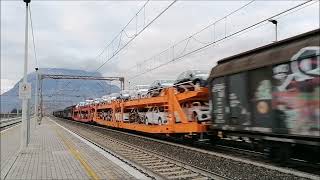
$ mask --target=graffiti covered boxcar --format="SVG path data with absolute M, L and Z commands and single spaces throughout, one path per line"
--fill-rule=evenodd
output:
M 319 29 L 306 33 L 265 46 L 239 54 L 219 61 L 217 65 L 213 68 L 209 79 L 210 97 L 212 108 L 212 129 L 227 134 L 250 137 L 252 141 L 267 142 L 277 147 L 277 149 L 284 149 L 283 153 L 288 153 L 288 149 L 299 144 L 315 147 L 314 149 L 319 150 L 320 140 L 320 102 L 319 98 L 320 90 L 320 31 Z

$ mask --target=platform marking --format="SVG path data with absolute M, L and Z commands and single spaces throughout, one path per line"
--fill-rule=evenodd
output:
M 6 179 L 7 177 L 7 176 L 11 170 L 15 163 L 18 158 L 19 155 L 21 150 L 18 150 L 17 152 L 4 163 L 5 164 L 4 167 L 1 165 L 1 177 L 0 179 Z
M 92 148 L 114 163 L 120 167 L 135 178 L 141 180 L 146 180 L 151 179 L 139 171 L 135 169 L 111 154 L 110 154 L 101 148 L 97 146 L 85 139 L 68 129 L 64 127 L 58 123 L 51 119 L 48 119 L 53 122 L 71 134 L 79 139 L 90 147 Z
M 97 174 L 95 172 L 82 156 L 81 154 L 70 141 L 66 140 L 66 138 L 60 133 L 58 129 L 55 129 L 57 133 L 60 138 L 64 143 L 67 147 L 68 149 L 71 153 L 81 164 L 84 168 L 91 179 L 96 180 L 100 179 L 99 178 Z

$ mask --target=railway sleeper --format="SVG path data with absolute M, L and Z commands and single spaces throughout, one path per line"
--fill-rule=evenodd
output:
M 166 164 L 154 166 L 153 166 L 149 168 L 155 169 L 159 168 L 172 167 L 176 165 L 170 163 L 166 163 Z
M 190 172 L 190 170 L 179 170 L 181 171 L 171 170 L 173 171 L 165 172 L 158 172 L 162 175 L 169 175 L 184 174 Z
M 148 166 L 153 166 L 160 165 L 165 163 L 167 163 L 161 160 L 160 160 L 158 161 L 157 161 L 153 163 L 154 162 L 144 163 L 142 162 L 143 165 Z
M 141 155 L 135 155 L 131 156 L 132 158 L 139 159 L 144 159 L 151 158 L 153 157 L 147 154 L 143 154 Z
M 184 168 L 178 167 L 174 167 L 170 168 L 162 169 L 155 170 L 153 171 L 161 173 L 162 172 L 173 171 L 177 171 L 182 169 Z
M 148 153 L 143 152 L 136 150 L 137 153 L 132 154 L 136 157 L 140 157 L 141 155 L 141 157 L 150 156 L 150 154 Z
M 120 153 L 124 155 L 128 156 L 126 155 L 134 156 L 141 155 L 141 153 L 140 152 L 136 153 L 138 152 L 127 152 L 123 151 L 123 152 Z M 117 152 L 119 152 L 118 150 Z
M 156 168 L 170 167 L 170 169 L 172 164 L 164 161 L 164 162 L 159 163 L 155 164 L 149 164 L 149 167 L 153 169 Z M 168 166 L 169 165 L 171 166 Z
M 162 161 L 157 158 L 151 158 L 144 160 L 140 160 L 141 163 L 146 164 L 150 164 L 159 162 Z
M 198 173 L 192 173 L 190 174 L 180 175 L 168 176 L 167 179 L 184 179 L 191 178 L 195 177 L 199 175 Z
M 195 180 L 207 180 L 212 178 L 201 176 L 197 177 L 191 179 Z
M 122 149 L 117 151 L 120 152 L 135 154 L 141 154 L 141 152 L 140 151 L 125 149 L 127 148 L 120 148 Z
M 142 157 L 140 158 L 135 158 L 135 160 L 140 162 L 143 161 L 141 162 L 148 160 L 152 158 L 153 157 Z
M 134 157 L 141 157 L 139 156 L 144 157 L 150 155 L 139 151 L 135 151 L 138 153 L 129 153 Z

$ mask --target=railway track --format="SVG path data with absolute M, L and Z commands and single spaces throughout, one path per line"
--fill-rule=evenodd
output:
M 108 138 L 99 132 L 93 132 L 90 130 L 82 128 L 83 129 L 78 128 L 76 132 L 71 126 L 71 131 L 101 147 L 106 148 L 110 150 L 122 159 L 126 159 L 129 164 L 137 165 L 137 168 L 142 167 L 143 171 L 151 177 L 158 179 L 192 179 L 196 180 L 217 179 L 231 179 L 226 177 L 197 167 L 191 166 L 187 164 L 170 157 L 164 156 L 144 148 L 117 140 L 117 139 Z M 57 122 L 61 124 L 61 121 Z M 64 126 L 67 124 L 63 124 Z M 67 127 L 70 128 L 70 126 Z
M 222 153 L 251 160 L 253 161 L 257 161 L 262 162 L 266 164 L 270 164 L 284 168 L 289 168 L 294 169 L 298 171 L 314 174 L 318 176 L 320 175 L 320 163 L 311 163 L 301 159 L 294 158 L 294 157 L 285 162 L 273 162 L 269 157 L 268 153 L 266 152 L 257 151 L 250 149 L 249 145 L 248 144 L 246 149 L 244 145 L 241 145 L 243 144 L 238 145 L 231 143 L 233 145 L 228 145 L 227 143 L 217 144 L 213 145 L 209 143 L 200 142 L 196 142 L 191 145 L 191 146 L 210 151 Z M 191 144 L 187 144 L 188 147 Z
M 100 138 L 103 138 L 108 145 L 108 148 L 120 155 L 124 158 L 136 163 L 156 175 L 155 177 L 158 177 L 162 179 L 200 179 L 198 180 L 205 179 L 229 179 L 216 174 L 194 167 L 188 165 L 180 162 L 169 157 L 164 157 L 164 156 L 136 146 L 113 139 L 107 139 L 100 134 L 93 133 Z
M 7 119 L 2 119 L 0 122 L 0 129 L 1 131 L 11 127 L 19 123 L 21 123 L 21 117 L 17 118 Z
M 271 176 L 274 179 L 319 179 L 319 176 L 307 173 L 297 171 L 293 169 L 287 168 L 276 167 L 269 164 L 254 162 L 235 157 L 230 157 L 227 155 L 196 148 L 185 146 L 170 142 L 164 142 L 161 140 L 154 139 L 137 135 L 133 135 L 125 132 L 117 131 L 100 127 L 72 121 L 67 121 L 57 121 L 62 125 L 75 132 L 80 133 L 82 137 L 90 138 L 92 142 L 103 142 L 98 144 L 111 149 L 125 159 L 129 159 L 140 166 L 144 167 L 155 174 L 159 177 L 164 179 L 189 177 L 191 179 L 195 178 L 206 179 L 257 179 L 265 178 L 270 179 Z

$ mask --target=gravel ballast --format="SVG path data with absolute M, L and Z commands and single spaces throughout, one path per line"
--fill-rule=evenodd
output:
M 58 120 L 58 123 L 73 131 L 86 137 L 90 139 L 98 139 L 93 137 L 98 133 L 105 138 L 111 138 L 117 140 L 136 146 L 155 152 L 155 153 L 176 159 L 184 163 L 207 170 L 211 172 L 217 173 L 229 178 L 236 179 L 304 179 L 308 179 L 291 174 L 285 173 L 279 171 L 266 168 L 238 161 L 235 160 L 197 151 L 165 143 L 162 143 L 158 141 L 154 141 L 150 139 L 137 136 L 133 136 L 125 133 L 118 132 L 111 130 L 103 128 L 89 126 L 87 125 L 65 120 Z

